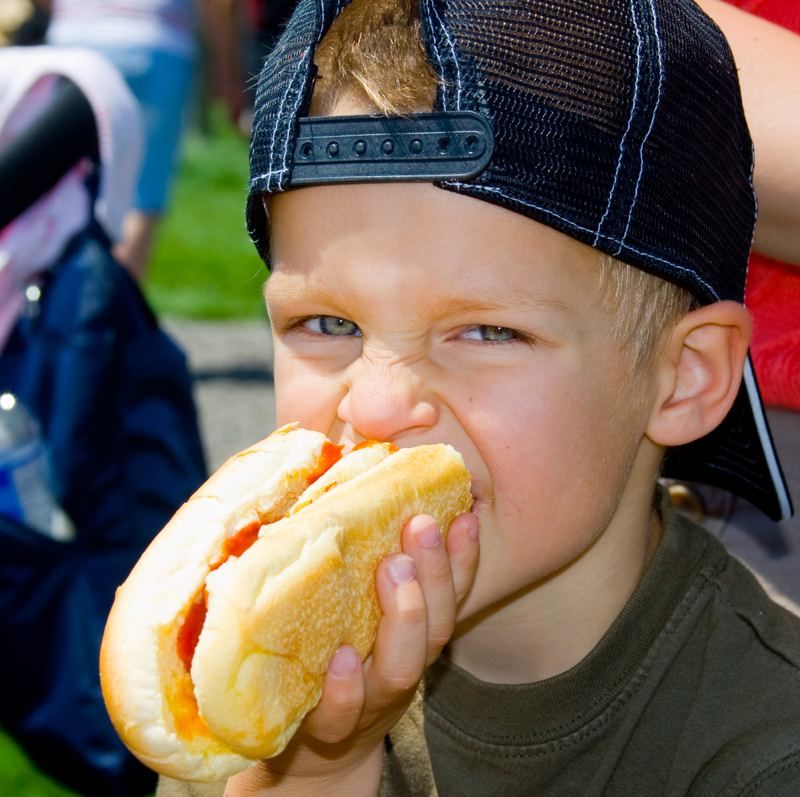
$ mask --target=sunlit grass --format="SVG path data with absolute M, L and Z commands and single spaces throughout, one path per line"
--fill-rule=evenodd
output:
M 161 225 L 145 290 L 159 314 L 196 318 L 245 318 L 263 315 L 261 288 L 267 273 L 245 230 L 244 213 L 248 170 L 247 139 L 228 124 L 217 108 L 208 115 L 208 132 L 190 131 L 184 143 L 181 167 L 175 182 L 171 206 Z
M 55 783 L 37 770 L 15 742 L 6 735 L 0 731 L 0 795 L 19 797 L 79 797 L 75 793 Z

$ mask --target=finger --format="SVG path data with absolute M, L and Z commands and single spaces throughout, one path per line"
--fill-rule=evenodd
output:
M 416 564 L 417 576 L 424 596 L 427 612 L 427 647 L 426 664 L 430 664 L 438 655 L 453 633 L 456 611 L 455 595 L 450 563 L 446 548 L 434 518 L 426 515 L 420 515 L 411 519 L 403 531 L 403 550 L 413 558 Z
M 363 709 L 365 693 L 362 663 L 357 652 L 351 646 L 343 646 L 336 651 L 331 659 L 323 686 L 322 698 L 319 703 L 306 717 L 304 728 L 305 732 L 319 740 L 328 743 L 336 743 L 348 737 L 355 729 Z
M 454 520 L 449 529 L 446 544 L 449 555 L 457 607 L 464 601 L 473 583 L 479 560 L 479 535 L 478 516 L 472 513 L 465 513 Z
M 406 554 L 396 554 L 383 560 L 377 571 L 376 582 L 379 600 L 383 614 L 379 622 L 374 647 L 366 671 L 366 703 L 373 709 L 378 709 L 410 697 L 421 677 L 425 667 L 427 646 L 427 613 L 423 593 L 417 578 L 414 560 Z

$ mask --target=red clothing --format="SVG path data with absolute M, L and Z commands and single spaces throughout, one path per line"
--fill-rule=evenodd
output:
M 751 348 L 755 369 L 765 404 L 800 411 L 800 266 L 788 265 L 752 254 L 746 287 L 746 304 L 754 319 L 754 330 Z M 800 2 L 796 0 L 726 0 L 732 4 L 800 34 Z
M 754 254 L 751 258 L 747 282 L 746 304 L 754 319 L 754 331 L 751 347 L 754 365 L 765 405 L 800 410 L 800 266 L 783 264 Z
M 748 12 L 759 16 L 796 32 L 800 32 L 800 4 L 795 0 L 726 0 L 730 3 Z

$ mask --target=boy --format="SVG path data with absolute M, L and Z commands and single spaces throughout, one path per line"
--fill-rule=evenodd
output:
M 730 53 L 718 29 L 688 0 L 503 2 L 356 0 L 352 3 L 302 1 L 261 78 L 251 153 L 250 232 L 272 269 L 265 293 L 274 330 L 277 421 L 297 420 L 349 446 L 372 437 L 404 445 L 447 440 L 462 452 L 474 478 L 475 507 L 452 525 L 445 545 L 427 517 L 413 518 L 403 532 L 403 553 L 385 560 L 375 577 L 384 613 L 373 654 L 363 665 L 345 644 L 332 659 L 321 702 L 285 752 L 216 788 L 163 783 L 158 794 L 430 795 L 642 795 L 797 794 L 800 786 L 800 629 L 795 618 L 771 604 L 752 577 L 707 534 L 678 516 L 656 484 L 663 465 L 669 475 L 706 479 L 741 492 L 774 516 L 792 512 L 746 358 L 751 322 L 740 302 L 755 209 L 751 185 L 752 154 Z

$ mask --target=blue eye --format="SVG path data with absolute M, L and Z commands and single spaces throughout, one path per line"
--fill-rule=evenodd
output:
M 337 336 L 361 336 L 361 331 L 355 323 L 346 319 L 333 316 L 317 316 L 306 320 L 303 324 L 309 331 L 324 335 Z
M 519 339 L 519 335 L 515 330 L 501 326 L 479 325 L 467 329 L 464 333 L 464 337 L 471 340 L 477 340 L 485 342 L 502 342 Z

